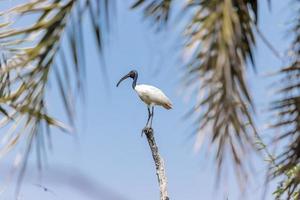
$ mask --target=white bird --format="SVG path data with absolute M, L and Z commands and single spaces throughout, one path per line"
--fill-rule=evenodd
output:
M 142 101 L 147 105 L 148 113 L 148 118 L 145 129 L 146 128 L 150 128 L 152 127 L 152 123 L 154 112 L 154 106 L 157 105 L 161 106 L 168 110 L 172 108 L 172 104 L 168 97 L 159 89 L 156 87 L 149 85 L 141 84 L 137 84 L 138 72 L 135 70 L 131 70 L 128 74 L 121 78 L 117 84 L 117 88 L 118 87 L 120 83 L 124 80 L 128 78 L 132 78 L 133 80 L 132 87 L 136 92 Z

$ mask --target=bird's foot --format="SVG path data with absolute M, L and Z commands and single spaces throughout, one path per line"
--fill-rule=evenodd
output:
M 153 131 L 152 127 L 149 127 L 147 126 L 142 129 L 141 138 L 145 132 L 146 135 L 147 134 L 151 132 L 153 132 Z

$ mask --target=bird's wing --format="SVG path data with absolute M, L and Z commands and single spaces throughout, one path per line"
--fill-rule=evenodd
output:
M 166 108 L 167 109 L 171 109 L 172 107 L 172 103 L 168 97 L 158 88 L 154 86 L 148 85 L 141 85 L 144 91 L 143 92 L 148 94 L 149 95 L 150 93 L 150 97 L 153 102 Z

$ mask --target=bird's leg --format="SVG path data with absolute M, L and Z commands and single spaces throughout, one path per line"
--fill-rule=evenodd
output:
M 150 121 L 151 115 L 150 107 L 149 106 L 147 107 L 148 111 L 148 119 L 147 120 L 146 127 L 148 127 Z
M 154 106 L 152 106 L 151 118 L 150 123 L 150 128 L 152 128 L 152 124 L 154 113 Z
M 141 135 L 142 137 L 143 135 L 143 133 L 147 131 L 148 128 L 149 130 L 149 122 L 151 117 L 151 113 L 150 108 L 151 107 L 147 106 L 148 112 L 148 117 L 146 125 L 143 129 Z

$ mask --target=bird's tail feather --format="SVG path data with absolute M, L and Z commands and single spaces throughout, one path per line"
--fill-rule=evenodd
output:
M 166 103 L 162 105 L 165 109 L 170 110 L 168 109 L 172 109 L 172 105 L 173 106 L 171 102 L 167 102 L 169 103 Z

